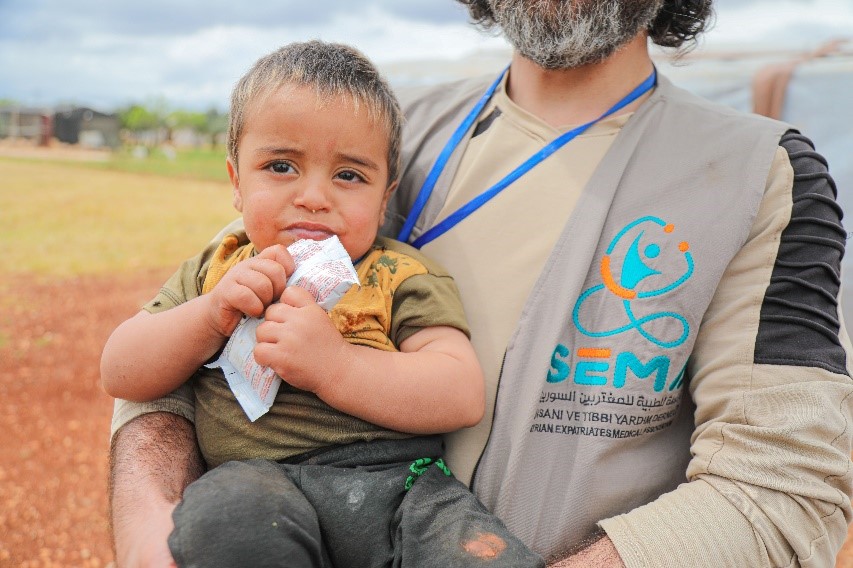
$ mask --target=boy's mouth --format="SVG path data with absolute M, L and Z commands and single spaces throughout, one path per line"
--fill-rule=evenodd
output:
M 322 224 L 309 222 L 298 222 L 287 227 L 286 231 L 292 235 L 297 239 L 324 240 L 336 234 L 332 229 Z

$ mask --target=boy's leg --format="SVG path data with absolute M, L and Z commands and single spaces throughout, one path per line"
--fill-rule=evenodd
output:
M 355 443 L 325 452 L 298 465 L 290 474 L 315 509 L 320 520 L 324 540 L 331 560 L 337 567 L 390 568 L 393 564 L 394 517 L 405 495 L 405 483 L 409 464 L 416 457 L 441 453 L 441 441 L 439 436 L 407 439 Z
M 331 566 L 324 551 L 319 525 L 315 511 L 278 465 L 264 460 L 254 460 L 247 462 L 228 462 L 210 471 L 187 487 L 182 500 L 173 513 L 175 527 L 168 540 L 173 557 L 179 567 L 277 567 L 318 568 Z
M 400 466 L 390 471 L 386 468 L 342 467 L 319 465 L 296 466 L 299 474 L 292 476 L 314 508 L 320 521 L 324 541 L 333 566 L 367 568 L 390 568 L 393 560 L 392 540 L 393 536 L 392 519 L 403 497 L 403 481 L 399 477 Z
M 396 556 L 394 566 L 426 568 L 432 567 L 453 568 L 458 567 L 521 568 L 528 567 L 545 568 L 544 559 L 531 551 L 519 540 L 511 534 L 503 523 L 486 509 L 465 485 L 433 464 L 428 466 L 422 475 L 416 478 L 403 500 L 396 517 L 395 552 Z
M 332 563 L 338 567 L 379 568 L 390 568 L 393 557 L 391 520 L 402 498 L 402 485 L 393 473 L 361 468 L 339 468 L 331 466 L 301 466 L 299 479 L 301 488 L 314 507 L 320 520 L 323 537 Z

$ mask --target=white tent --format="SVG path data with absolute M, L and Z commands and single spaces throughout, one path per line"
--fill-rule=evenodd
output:
M 737 51 L 689 54 L 676 64 L 662 57 L 656 61 L 659 69 L 678 85 L 712 100 L 746 111 L 755 111 L 789 122 L 813 141 L 818 152 L 827 158 L 831 174 L 837 185 L 839 202 L 847 216 L 845 223 L 849 239 L 853 232 L 853 41 L 838 40 L 818 47 L 808 52 L 762 51 Z M 848 250 L 842 264 L 843 311 L 848 331 L 853 336 L 853 251 Z

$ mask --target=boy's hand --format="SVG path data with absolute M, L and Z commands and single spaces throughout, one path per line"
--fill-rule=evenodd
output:
M 297 286 L 288 286 L 281 295 L 280 302 L 267 308 L 264 321 L 256 330 L 257 345 L 254 350 L 254 357 L 258 364 L 270 367 L 286 382 L 297 388 L 316 393 L 335 380 L 339 373 L 338 369 L 344 364 L 350 344 L 345 341 L 327 314 L 315 301 L 309 292 Z
M 233 333 L 243 314 L 253 317 L 262 317 L 264 310 L 280 297 L 285 288 L 288 277 L 295 269 L 294 261 L 285 247 L 279 244 L 268 247 L 255 256 L 239 263 L 230 269 L 210 293 L 210 310 L 209 314 L 211 326 L 224 337 L 228 337 Z

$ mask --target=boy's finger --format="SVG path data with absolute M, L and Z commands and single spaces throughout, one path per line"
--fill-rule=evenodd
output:
M 316 304 L 314 297 L 306 290 L 298 286 L 288 286 L 282 294 L 280 302 L 298 308 Z
M 283 284 L 276 285 L 276 282 L 286 278 L 283 274 L 282 268 L 276 263 L 267 260 L 265 261 L 257 262 L 249 269 L 235 270 L 233 280 L 236 285 L 243 287 L 254 294 L 263 305 L 268 305 L 276 299 L 283 289 Z
M 283 244 L 277 244 L 268 247 L 259 253 L 258 258 L 264 258 L 276 261 L 284 267 L 288 276 L 292 274 L 295 269 L 295 263 L 292 257 Z
M 272 289 L 272 294 L 267 303 L 277 300 L 281 295 L 285 288 L 288 277 L 286 270 L 279 262 L 270 258 L 256 258 L 252 266 L 253 271 L 263 275 L 271 285 Z
M 244 285 L 240 284 L 235 288 L 231 294 L 231 305 L 236 309 L 243 313 L 252 317 L 262 317 L 265 307 L 261 299 L 259 299 L 255 291 Z

